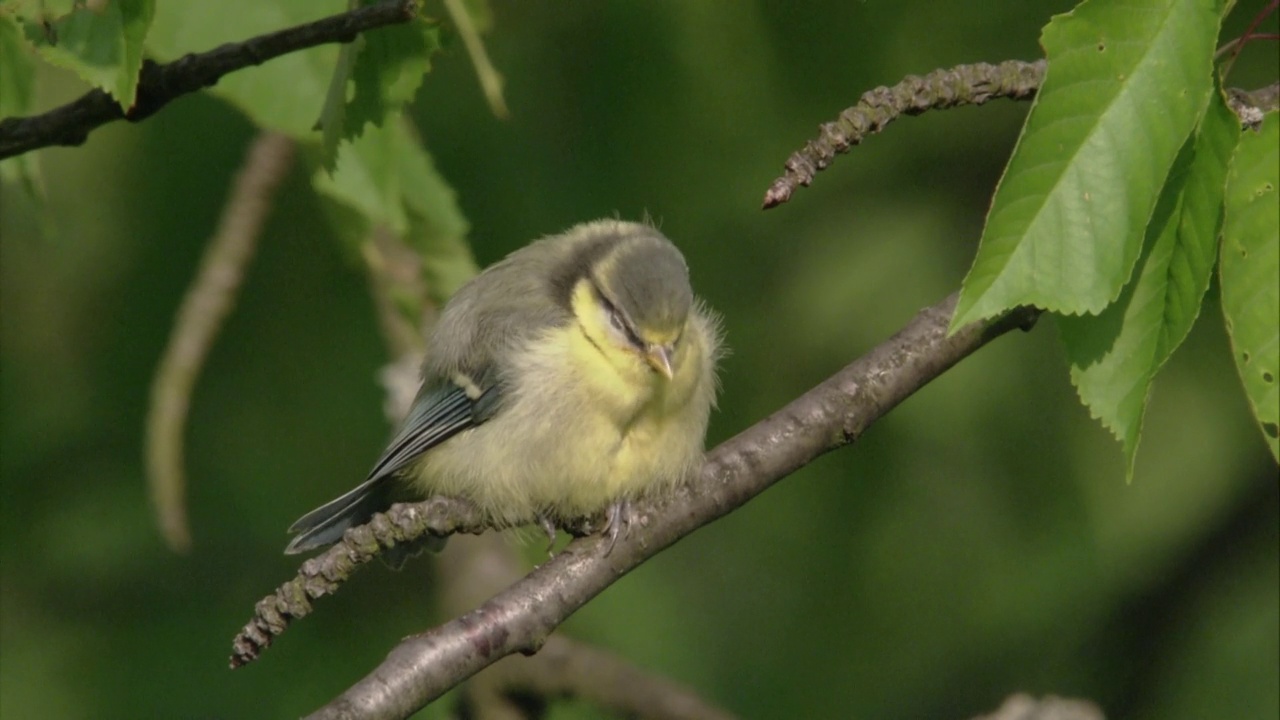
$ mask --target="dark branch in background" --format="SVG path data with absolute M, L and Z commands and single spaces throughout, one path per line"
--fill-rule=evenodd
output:
M 533 658 L 514 656 L 503 659 L 491 668 L 504 696 L 517 701 L 523 698 L 546 700 L 573 698 L 588 701 L 617 717 L 656 720 L 733 720 L 734 716 L 719 708 L 710 705 L 685 687 L 669 679 L 646 672 L 613 653 L 557 635 L 552 635 Z
M 985 326 L 970 325 L 949 338 L 945 332 L 956 302 L 954 296 L 920 313 L 904 330 L 814 389 L 712 451 L 698 479 L 670 496 L 635 504 L 630 532 L 606 556 L 602 539 L 595 535 L 572 542 L 559 554 L 471 612 L 400 644 L 374 672 L 311 717 L 320 718 L 405 718 L 463 680 L 509 654 L 536 652 L 561 622 L 613 582 L 682 537 L 741 506 L 779 480 L 824 453 L 855 441 L 869 425 L 931 380 L 991 340 L 1015 328 L 1029 328 L 1039 312 L 1022 308 Z M 442 516 L 426 522 L 431 508 L 444 509 L 446 501 L 438 499 L 419 504 L 398 506 L 366 527 L 350 531 L 342 543 L 306 565 L 289 594 L 313 596 L 307 588 L 312 579 L 331 590 L 339 576 L 320 576 L 314 566 L 330 563 L 338 573 L 351 570 L 358 558 L 338 562 L 357 546 L 370 558 L 376 545 L 410 539 L 410 532 L 432 526 L 437 533 L 449 530 Z M 242 664 L 250 659 L 238 643 L 233 663 Z M 261 649 L 270 638 L 248 638 Z M 291 610 L 274 608 L 286 616 L 275 619 L 287 622 Z
M 1108 617 L 1081 642 L 1085 667 L 1093 669 L 1087 685 L 1094 688 L 1093 698 L 1105 705 L 1115 718 L 1137 717 L 1143 708 L 1155 706 L 1155 700 L 1164 689 L 1160 682 L 1161 659 L 1172 657 L 1196 629 L 1188 624 L 1203 604 L 1212 602 L 1223 586 L 1235 582 L 1242 563 L 1261 548 L 1276 548 L 1280 533 L 1275 520 L 1280 498 L 1280 488 L 1275 475 L 1275 465 L 1268 461 L 1260 466 L 1251 486 L 1212 519 L 1199 535 L 1178 549 L 1152 572 L 1144 574 L 1144 582 L 1130 590 L 1110 612 Z
M 981 105 L 992 99 L 1005 97 L 1020 100 L 1032 98 L 1042 82 L 1047 62 L 1041 60 L 1036 62 L 1008 61 L 995 65 L 980 63 L 931 72 L 924 76 L 909 76 L 892 87 L 879 87 L 863 94 L 857 104 L 841 112 L 836 121 L 823 124 L 817 138 L 808 142 L 801 150 L 791 155 L 785 163 L 786 173 L 774 181 L 764 196 L 763 207 L 768 209 L 787 202 L 797 187 L 810 185 L 817 173 L 831 164 L 837 154 L 843 154 L 867 136 L 879 132 L 901 115 L 918 115 L 930 110 L 947 109 L 963 105 Z
M 147 421 L 146 458 L 151 497 L 163 536 L 172 550 L 186 553 L 191 542 L 186 510 L 183 437 L 192 391 L 208 352 L 234 302 L 247 265 L 251 259 L 272 204 L 272 198 L 291 167 L 295 148 L 293 139 L 281 134 L 266 131 L 258 135 L 247 155 L 221 215 L 219 226 L 206 250 L 198 272 L 179 309 L 174 328 L 153 381 Z
M 1258 27 L 1269 15 L 1275 12 L 1280 5 L 1280 0 L 1272 0 L 1251 19 L 1250 23 L 1243 34 L 1222 48 L 1215 54 L 1215 58 L 1219 57 L 1224 53 L 1229 52 L 1230 56 L 1222 66 L 1222 77 L 1226 78 L 1245 45 L 1256 39 L 1274 39 L 1274 37 L 1255 33 Z
M 136 122 L 147 118 L 178 97 L 215 84 L 222 76 L 290 53 L 325 44 L 352 42 L 361 32 L 411 20 L 418 11 L 418 0 L 388 0 L 309 23 L 225 45 L 203 53 L 189 54 L 165 65 L 146 60 L 141 71 L 135 105 L 126 111 L 104 90 L 94 89 L 72 102 L 39 115 L 0 120 L 0 160 L 46 146 L 77 146 L 85 141 L 89 132 L 106 123 L 122 119 Z

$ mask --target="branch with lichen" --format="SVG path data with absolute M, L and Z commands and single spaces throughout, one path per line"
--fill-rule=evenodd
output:
M 863 94 L 857 103 L 841 112 L 837 119 L 820 126 L 818 137 L 790 156 L 785 164 L 786 173 L 773 182 L 764 196 L 763 207 L 768 209 L 787 202 L 797 187 L 810 185 L 817 173 L 830 165 L 838 154 L 844 154 L 868 136 L 879 132 L 902 115 L 918 115 L 930 110 L 948 109 L 964 105 L 981 105 L 995 98 L 1028 99 L 1034 96 L 1042 81 L 1046 65 L 1044 60 L 1034 62 L 1008 61 L 995 65 L 981 63 L 938 70 L 922 76 L 909 76 L 892 87 L 881 86 Z
M 225 75 L 288 54 L 324 44 L 353 42 L 361 33 L 377 28 L 410 21 L 416 16 L 419 0 L 386 0 L 312 22 L 221 46 L 203 53 L 189 54 L 165 65 L 145 60 L 139 77 L 136 102 L 125 111 L 105 90 L 93 89 L 74 101 L 39 115 L 0 119 L 0 160 L 43 147 L 81 145 L 93 129 L 117 120 L 140 121 L 152 115 L 177 98 L 215 84 Z
M 567 617 L 622 576 L 683 537 L 730 512 L 822 454 L 853 442 L 879 417 L 990 340 L 1016 328 L 1029 328 L 1039 312 L 1023 308 L 986 325 L 971 325 L 950 336 L 945 332 L 956 302 L 954 296 L 918 314 L 901 332 L 790 404 L 710 452 L 698 478 L 670 495 L 635 503 L 630 532 L 605 553 L 608 542 L 595 535 L 579 538 L 550 560 L 470 612 L 402 643 L 368 676 L 312 716 L 316 718 L 404 718 L 465 679 L 509 654 L 535 654 Z M 327 594 L 345 577 L 341 573 L 372 557 L 378 547 L 413 539 L 401 521 L 441 534 L 461 528 L 478 529 L 461 521 L 450 528 L 444 516 L 425 521 L 432 508 L 445 509 L 449 501 L 437 499 L 398 507 L 369 527 L 350 530 L 342 543 L 311 562 L 331 566 L 336 573 L 306 572 L 309 577 L 323 576 L 314 595 L 301 575 L 295 580 L 290 600 L 300 592 L 312 598 Z M 252 645 L 241 645 L 241 633 L 232 664 L 248 663 L 271 638 L 252 637 Z M 285 607 L 284 625 L 293 610 Z
M 410 543 L 429 534 L 444 537 L 457 533 L 478 534 L 491 529 L 475 506 L 463 500 L 436 497 L 420 503 L 397 504 L 385 513 L 377 513 L 369 523 L 347 530 L 342 540 L 319 555 L 305 561 L 295 577 L 258 602 L 252 619 L 234 639 L 230 667 L 237 668 L 255 660 L 292 621 L 310 615 L 313 600 L 332 594 L 360 567 L 395 545 Z
M 1006 61 L 996 65 L 981 63 L 934 71 L 923 76 L 909 76 L 892 87 L 879 87 L 864 93 L 856 104 L 842 111 L 836 120 L 820 125 L 818 136 L 788 158 L 784 164 L 785 173 L 773 181 L 764 196 L 762 207 L 769 209 L 787 202 L 798 187 L 809 187 L 818 172 L 830 166 L 837 156 L 845 153 L 871 135 L 878 133 L 899 117 L 918 115 L 930 110 L 941 110 L 967 105 L 980 105 L 997 98 L 1024 100 L 1033 99 L 1044 79 L 1046 60 L 1033 62 Z M 1276 109 L 1280 85 L 1274 84 L 1251 92 L 1235 89 L 1227 90 L 1229 104 L 1246 126 L 1257 126 L 1265 112 Z
M 210 348 L 234 302 L 244 274 L 271 208 L 273 196 L 291 168 L 296 144 L 287 135 L 264 131 L 255 139 L 232 186 L 217 229 L 206 250 L 197 275 L 185 297 L 152 384 L 146 431 L 146 460 L 150 493 L 163 537 L 173 550 L 187 552 L 191 542 L 186 510 L 183 437 L 192 391 Z

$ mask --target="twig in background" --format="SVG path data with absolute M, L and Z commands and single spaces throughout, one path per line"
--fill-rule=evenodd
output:
M 236 178 L 216 232 L 208 244 L 197 275 L 179 308 L 175 326 L 152 383 L 146 435 L 146 461 L 151 495 L 163 537 L 173 551 L 186 552 L 192 544 L 186 510 L 183 437 L 192 391 L 206 356 L 236 298 L 245 269 L 252 256 L 276 192 L 292 164 L 295 153 L 294 140 L 280 133 L 262 132 L 254 141 Z
M 478 31 L 462 0 L 442 0 L 453 21 L 476 70 L 477 76 L 487 101 L 493 114 L 500 119 L 507 119 L 510 115 L 503 96 L 504 79 L 494 66 L 488 56 Z

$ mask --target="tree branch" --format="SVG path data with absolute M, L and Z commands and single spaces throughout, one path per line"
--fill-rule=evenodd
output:
M 187 55 L 167 64 L 145 62 L 141 71 L 135 104 L 126 111 L 104 90 L 94 89 L 72 102 L 39 115 L 0 119 L 0 160 L 46 146 L 77 146 L 84 142 L 91 131 L 109 122 L 124 119 L 134 122 L 147 118 L 178 97 L 215 84 L 222 76 L 290 53 L 325 44 L 351 42 L 362 32 L 411 20 L 418 12 L 419 0 L 386 0 L 313 22 L 258 36 L 241 42 L 225 44 L 207 52 Z
M 1045 60 L 1030 62 L 1011 60 L 995 65 L 980 63 L 937 70 L 922 76 L 908 76 L 892 87 L 882 86 L 864 93 L 856 104 L 842 111 L 836 120 L 820 125 L 818 136 L 785 160 L 785 174 L 775 179 L 765 193 L 762 208 L 767 210 L 787 202 L 797 188 L 810 186 L 818 172 L 828 167 L 839 154 L 844 154 L 868 136 L 878 133 L 899 117 L 967 105 L 980 105 L 997 98 L 1020 100 L 1033 99 L 1042 84 L 1047 65 Z M 1247 127 L 1260 125 L 1264 112 L 1276 109 L 1279 83 L 1250 92 L 1234 88 L 1227 90 L 1229 105 Z
M 963 105 L 981 105 L 992 99 L 1003 97 L 1020 100 L 1033 98 L 1043 79 L 1047 61 L 1028 62 L 1012 60 L 995 65 L 980 63 L 933 71 L 923 76 L 908 76 L 892 87 L 878 87 L 863 94 L 855 105 L 842 111 L 836 120 L 819 126 L 819 136 L 791 155 L 785 163 L 786 173 L 773 182 L 764 195 L 763 208 L 769 209 L 788 201 L 797 187 L 810 185 L 818 171 L 823 170 L 833 162 L 836 155 L 845 153 L 869 135 L 877 133 L 902 115 L 918 115 L 932 109 L 947 109 Z
M 318 719 L 359 718 L 405 718 L 463 680 L 507 655 L 536 653 L 554 629 L 572 613 L 625 574 L 687 534 L 727 514 L 821 454 L 854 442 L 872 423 L 937 376 L 996 337 L 1016 328 L 1029 328 L 1039 311 L 1021 308 L 987 325 L 969 325 L 949 338 L 945 332 L 957 299 L 953 296 L 921 312 L 901 332 L 793 402 L 710 452 L 699 478 L 669 496 L 635 503 L 630 531 L 606 554 L 608 541 L 596 536 L 581 538 L 515 584 L 471 612 L 403 642 L 373 672 L 310 717 Z

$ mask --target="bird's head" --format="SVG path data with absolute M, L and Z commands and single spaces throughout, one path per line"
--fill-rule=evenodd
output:
M 584 280 L 590 287 L 594 308 L 606 339 L 617 350 L 637 356 L 669 380 L 674 376 L 678 349 L 694 300 L 686 264 L 679 250 L 655 229 L 644 225 L 621 223 L 618 238 L 590 264 Z

